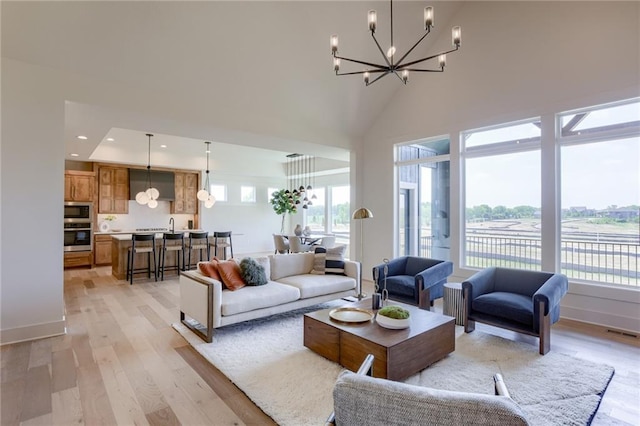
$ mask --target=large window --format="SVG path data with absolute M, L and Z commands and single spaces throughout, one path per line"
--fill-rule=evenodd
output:
M 306 220 L 305 224 L 315 233 L 325 232 L 326 226 L 326 221 L 325 204 L 326 206 L 325 187 L 317 188 L 312 189 L 311 204 L 307 206 L 306 215 Z
M 396 165 L 398 176 L 398 241 L 397 252 L 399 256 L 410 255 L 446 260 L 450 259 L 450 229 L 449 225 L 450 207 L 450 169 L 449 164 L 450 143 L 448 135 L 418 141 L 396 146 Z
M 461 135 L 462 150 L 464 161 L 464 246 L 463 265 L 472 268 L 495 266 L 537 270 L 541 270 L 541 161 L 540 154 L 541 132 L 539 118 L 464 132 Z
M 559 114 L 557 119 L 558 139 L 561 149 L 561 188 L 562 222 L 560 255 L 562 273 L 579 280 L 639 286 L 638 264 L 640 237 L 640 136 L 638 131 L 640 126 L 640 102 L 635 101 L 591 108 Z

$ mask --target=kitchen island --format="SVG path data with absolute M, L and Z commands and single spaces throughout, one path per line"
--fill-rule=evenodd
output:
M 119 280 L 126 280 L 127 261 L 127 257 L 132 244 L 132 233 L 127 234 L 111 234 L 111 248 L 112 276 Z M 160 264 L 159 260 L 162 254 L 163 232 L 155 232 L 156 258 L 156 263 L 159 269 Z M 134 263 L 134 269 L 146 267 L 147 256 L 140 254 L 136 256 Z M 168 253 L 165 262 L 165 269 L 176 266 L 176 258 L 175 253 Z M 184 231 L 185 246 L 188 240 L 189 232 Z M 188 257 L 188 252 L 184 252 L 186 260 Z M 153 259 L 152 261 L 152 270 L 153 268 Z

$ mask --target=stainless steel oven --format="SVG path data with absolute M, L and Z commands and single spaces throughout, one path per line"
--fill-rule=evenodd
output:
M 64 207 L 64 251 L 91 251 L 93 243 L 93 209 L 91 203 L 71 202 L 65 202 Z

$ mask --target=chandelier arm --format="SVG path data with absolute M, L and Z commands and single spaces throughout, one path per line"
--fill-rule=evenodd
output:
M 406 71 L 415 72 L 444 72 L 444 70 L 442 69 L 422 69 L 406 68 L 402 68 L 401 71 L 408 70 Z
M 395 70 L 392 71 L 395 76 L 399 78 L 402 83 L 406 85 L 406 81 L 398 74 L 397 70 L 393 69 Z
M 389 67 L 382 65 L 376 64 L 362 61 L 348 58 L 339 56 L 334 57 L 343 60 L 373 67 L 383 70 L 389 69 L 387 68 Z
M 418 46 L 421 42 L 430 32 L 430 27 L 421 38 L 405 53 L 397 63 L 397 66 L 400 67 L 404 59 Z
M 379 75 L 378 77 L 366 84 L 366 86 L 368 86 L 374 83 L 379 80 L 383 77 L 387 75 L 392 72 L 389 70 L 387 70 L 387 71 Z
M 384 68 L 384 69 L 375 70 L 363 71 L 358 71 L 342 73 L 337 73 L 335 74 L 339 76 L 350 75 L 359 75 L 368 72 L 371 74 L 378 73 L 386 73 L 384 74 L 391 72 L 388 68 Z
M 372 30 L 371 34 L 374 41 L 380 52 L 385 60 L 387 67 L 391 68 L 392 67 L 392 63 L 389 60 L 386 55 L 375 36 L 374 32 Z
M 400 65 L 398 65 L 399 68 L 403 68 L 423 62 L 437 57 L 441 55 L 443 55 L 457 51 L 460 48 L 456 48 L 447 51 L 438 53 L 421 59 L 410 62 L 406 64 Z

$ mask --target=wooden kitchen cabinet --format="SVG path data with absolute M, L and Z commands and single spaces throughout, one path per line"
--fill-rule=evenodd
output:
M 175 172 L 175 199 L 171 204 L 171 214 L 196 214 L 198 203 L 197 197 L 198 187 L 198 173 L 191 173 Z
M 94 243 L 94 263 L 96 266 L 101 265 L 111 265 L 112 261 L 112 240 L 111 235 L 96 235 Z
M 91 267 L 93 256 L 93 252 L 89 251 L 84 252 L 64 252 L 64 268 L 70 268 L 75 267 L 86 266 Z
M 65 173 L 65 193 L 64 197 L 65 201 L 80 201 L 93 202 L 94 194 L 95 176 L 94 172 L 77 171 L 73 170 L 67 170 Z
M 103 166 L 99 168 L 98 191 L 98 213 L 124 214 L 128 214 L 129 188 L 129 172 L 128 168 L 120 167 L 109 167 Z

